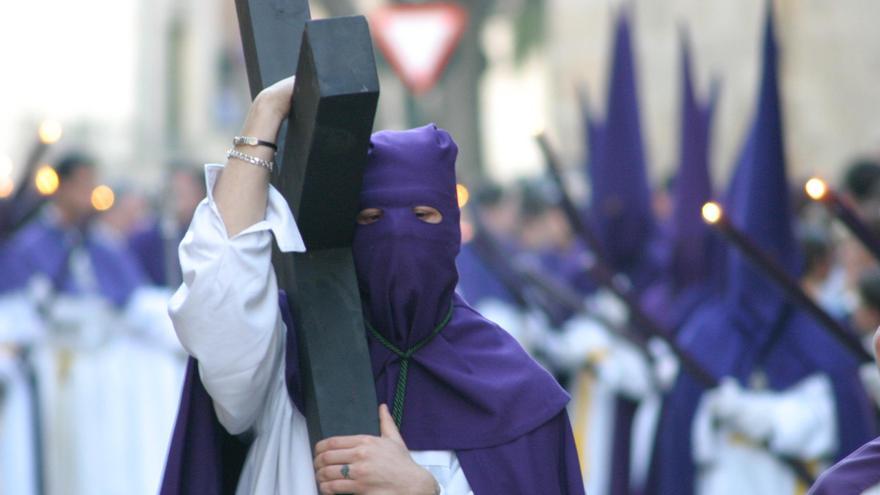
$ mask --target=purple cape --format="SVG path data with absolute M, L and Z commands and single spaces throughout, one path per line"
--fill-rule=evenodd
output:
M 368 326 L 399 349 L 408 349 L 433 334 L 433 329 L 449 314 L 448 323 L 410 358 L 403 401 L 394 401 L 402 361 L 371 333 L 368 342 L 378 402 L 403 404 L 399 427 L 407 446 L 413 450 L 454 450 L 475 494 L 496 493 L 584 493 L 574 442 L 565 409 L 569 397 L 552 377 L 524 352 L 509 334 L 474 311 L 454 291 L 458 276 L 454 263 L 460 247 L 459 208 L 456 199 L 455 161 L 458 148 L 447 133 L 431 125 L 407 131 L 383 131 L 372 136 L 359 207 L 377 212 L 356 226 L 352 250 Z M 240 469 L 241 449 L 217 424 L 211 403 L 202 393 L 195 367 L 191 365 L 162 493 L 218 493 L 233 488 Z M 296 349 L 290 348 L 297 340 L 287 307 L 280 305 L 289 332 L 286 365 L 286 382 L 293 404 L 302 410 Z M 420 217 L 419 206 L 433 207 L 443 215 L 432 223 Z M 211 471 L 203 464 L 192 478 L 192 461 L 213 459 Z
M 433 381 L 438 389 L 447 388 L 446 396 L 431 402 L 434 425 L 427 421 L 419 421 L 414 431 L 447 423 L 457 438 L 473 434 L 477 443 L 494 435 L 505 441 L 475 448 L 453 448 L 475 494 L 583 494 L 584 489 L 571 429 L 564 406 L 567 397 L 555 383 L 545 382 L 542 389 L 523 390 L 527 396 L 544 393 L 546 402 L 536 411 L 515 406 L 527 403 L 516 395 L 508 397 L 509 403 L 494 403 L 488 399 L 466 405 L 461 397 L 454 397 L 453 384 L 443 384 L 444 377 L 435 377 L 416 364 L 410 368 L 410 373 L 420 370 L 409 386 L 420 389 L 422 381 Z M 196 360 L 190 358 L 161 491 L 161 495 L 206 494 L 234 494 L 248 448 L 246 441 L 229 435 L 218 421 L 210 398 L 199 379 Z M 488 347 L 468 347 L 472 356 L 463 356 L 443 366 L 454 379 L 467 384 L 460 387 L 468 393 L 482 393 L 491 398 L 514 382 L 544 382 L 544 374 L 504 331 L 482 319 L 462 301 L 458 301 L 454 320 L 462 320 L 458 331 L 445 336 L 446 343 L 437 346 L 450 351 L 459 345 L 484 345 Z M 283 317 L 288 329 L 286 363 L 288 392 L 295 407 L 303 411 L 298 372 L 298 350 L 286 297 L 280 296 Z M 487 352 L 500 351 L 504 371 L 483 369 L 492 365 L 479 355 Z M 412 445 L 404 432 L 404 438 L 412 449 L 449 449 L 449 445 Z M 406 418 L 418 417 L 426 409 L 409 403 Z M 381 400 L 388 396 L 382 385 L 388 380 L 377 379 L 377 392 Z M 475 426 L 490 426 L 487 431 L 479 431 Z M 478 358 L 479 362 L 465 362 L 469 358 Z M 452 404 L 448 406 L 441 401 L 449 398 Z M 507 407 L 507 411 L 499 410 L 498 406 Z M 494 378 L 485 377 L 489 371 Z
M 809 491 L 807 495 L 860 495 L 865 491 L 880 484 L 880 438 L 876 438 L 863 446 L 824 472 Z

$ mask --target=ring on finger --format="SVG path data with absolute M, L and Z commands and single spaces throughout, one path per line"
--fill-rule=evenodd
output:
M 341 474 L 344 479 L 351 480 L 350 473 L 350 468 L 349 464 L 344 464 L 341 468 Z

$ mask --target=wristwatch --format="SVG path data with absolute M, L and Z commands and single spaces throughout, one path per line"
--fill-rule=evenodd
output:
M 251 146 L 263 146 L 268 147 L 277 152 L 277 145 L 274 143 L 258 139 L 259 138 L 248 136 L 235 136 L 233 139 L 233 144 L 236 146 L 242 145 Z

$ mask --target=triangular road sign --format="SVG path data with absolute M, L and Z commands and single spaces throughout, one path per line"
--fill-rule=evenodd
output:
M 465 30 L 468 16 L 466 10 L 457 4 L 444 2 L 433 2 L 424 4 L 402 4 L 385 7 L 375 12 L 371 17 L 372 31 L 379 47 L 395 71 L 407 87 L 415 94 L 423 93 L 431 89 L 438 80 L 462 36 Z

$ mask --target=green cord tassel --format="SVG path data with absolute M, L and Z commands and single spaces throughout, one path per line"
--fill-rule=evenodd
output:
M 407 351 L 403 352 L 371 326 L 371 325 L 365 318 L 365 324 L 371 335 L 385 347 L 400 358 L 400 368 L 393 401 L 392 414 L 394 420 L 397 427 L 400 428 L 402 421 L 408 374 L 408 370 L 410 359 L 414 353 L 429 343 L 449 322 L 453 313 L 454 305 L 451 304 L 448 312 L 444 318 L 434 329 L 429 335 L 411 347 Z

